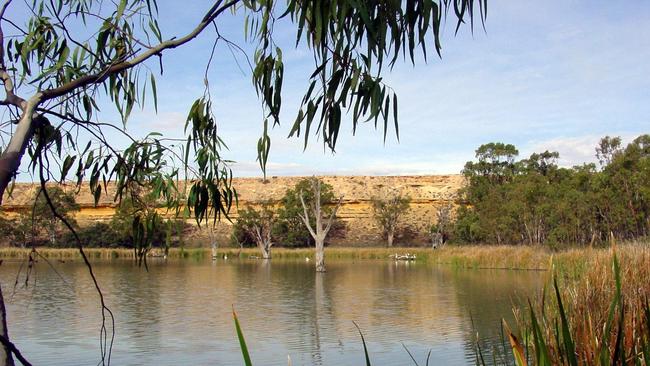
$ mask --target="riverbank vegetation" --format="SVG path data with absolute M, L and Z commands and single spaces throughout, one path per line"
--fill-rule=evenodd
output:
M 400 219 L 409 209 L 411 198 L 398 192 L 388 192 L 380 196 L 376 196 L 372 198 L 372 205 L 373 217 L 374 219 L 382 230 L 382 235 L 386 238 L 387 246 L 392 248 L 395 235 Z
M 441 249 L 433 250 L 426 248 L 400 247 L 389 248 L 381 247 L 329 247 L 325 252 L 325 260 L 392 260 L 393 255 L 407 253 L 415 255 L 415 263 L 449 265 L 457 268 L 478 269 L 493 269 L 554 271 L 570 278 L 576 278 L 594 265 L 607 262 L 610 257 L 610 248 L 574 248 L 558 251 L 530 246 L 448 245 Z M 131 248 L 85 248 L 85 254 L 92 259 L 134 259 L 134 253 Z M 210 259 L 213 251 L 209 248 L 169 248 L 167 259 Z M 219 261 L 225 257 L 229 260 L 240 259 L 244 260 L 261 258 L 258 248 L 218 248 L 216 251 Z M 313 260 L 314 252 L 312 248 L 274 248 L 273 258 L 280 259 Z M 79 252 L 76 248 L 54 248 L 42 247 L 37 249 L 38 255 L 50 259 L 72 260 L 81 258 Z M 650 251 L 650 245 L 643 243 L 620 245 L 617 250 L 625 258 Z M 26 259 L 33 250 L 30 248 L 0 248 L 0 259 Z M 164 250 L 156 249 L 149 253 L 154 258 L 164 256 Z
M 519 323 L 524 332 L 521 336 L 522 346 L 529 348 L 528 355 L 539 365 L 647 365 L 650 360 L 650 309 L 648 301 L 650 297 L 650 252 L 647 247 L 643 248 L 636 247 L 621 251 L 617 250 L 595 262 L 578 278 L 572 281 L 556 281 L 531 302 L 528 309 L 518 309 Z
M 300 180 L 295 187 L 287 190 L 277 209 L 271 201 L 263 202 L 259 209 L 249 206 L 240 211 L 232 230 L 231 242 L 242 248 L 245 246 L 256 245 L 260 251 L 262 258 L 267 259 L 271 257 L 270 248 L 278 242 L 290 247 L 315 246 L 316 267 L 318 271 L 324 271 L 324 245 L 330 230 L 337 232 L 336 228 L 341 226 L 341 222 L 336 220 L 336 213 L 341 204 L 343 196 L 339 198 L 335 206 L 331 207 L 327 204 L 335 200 L 332 186 L 315 177 Z
M 576 245 L 600 245 L 614 238 L 621 240 L 636 240 L 647 238 L 650 233 L 650 135 L 641 135 L 623 148 L 620 137 L 604 137 L 595 150 L 599 164 L 585 164 L 571 168 L 558 168 L 559 153 L 547 151 L 533 154 L 527 159 L 516 160 L 519 152 L 512 144 L 492 143 L 480 146 L 476 151 L 477 161 L 466 163 L 463 173 L 469 183 L 461 192 L 461 201 L 453 234 L 456 241 L 472 243 L 544 244 L 552 247 Z
M 67 193 L 57 186 L 48 187 L 49 198 L 57 211 L 74 229 L 84 248 L 130 248 L 132 249 L 146 247 L 148 252 L 153 246 L 165 250 L 173 246 L 182 247 L 184 233 L 192 230 L 185 220 L 173 218 L 165 218 L 155 212 L 157 207 L 155 200 L 147 193 L 132 194 L 122 200 L 110 220 L 94 222 L 84 226 L 79 225 L 73 215 L 80 209 L 72 193 Z M 66 227 L 62 221 L 55 217 L 39 189 L 35 193 L 33 206 L 18 211 L 17 215 L 10 217 L 0 216 L 0 241 L 11 246 L 26 248 L 39 247 L 62 248 L 73 248 L 77 246 L 74 234 Z M 137 245 L 137 232 L 134 225 L 135 218 L 144 223 L 149 223 L 148 245 Z
M 504 320 L 501 345 L 489 347 L 476 340 L 476 364 L 513 364 L 518 366 L 533 365 L 545 366 L 558 365 L 647 365 L 650 361 L 650 288 L 649 275 L 650 251 L 647 246 L 614 249 L 587 267 L 580 276 L 570 279 L 562 278 L 557 272 L 538 295 L 528 300 L 528 305 L 513 308 L 520 332 L 513 332 Z

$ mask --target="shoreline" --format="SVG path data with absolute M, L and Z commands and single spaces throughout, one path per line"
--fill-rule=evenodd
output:
M 404 247 L 365 247 L 361 248 L 349 247 L 330 247 L 325 249 L 325 260 L 343 259 L 354 260 L 391 260 L 390 255 L 410 253 L 416 256 L 415 262 L 422 263 L 449 265 L 457 268 L 478 269 L 509 270 L 544 271 L 555 270 L 560 273 L 576 276 L 584 272 L 589 266 L 602 260 L 610 260 L 613 248 L 574 248 L 561 251 L 552 251 L 546 248 L 531 246 L 510 246 L 506 245 L 490 246 L 486 245 L 462 246 L 448 245 L 439 249 Z M 134 253 L 131 248 L 83 248 L 89 260 L 134 259 Z M 37 248 L 38 256 L 46 259 L 65 260 L 73 260 L 82 258 L 77 248 Z M 211 258 L 211 248 L 193 248 L 187 249 L 171 248 L 168 257 L 172 259 L 183 259 L 206 260 Z M 272 248 L 272 258 L 283 259 L 313 259 L 314 248 L 280 248 Z M 217 248 L 217 255 L 220 259 L 226 256 L 234 259 L 239 253 L 239 258 L 248 259 L 253 256 L 259 256 L 258 248 Z M 650 244 L 626 244 L 613 249 L 621 256 L 633 256 L 650 251 Z M 0 248 L 0 259 L 27 259 L 32 248 Z M 157 254 L 162 252 L 157 248 Z

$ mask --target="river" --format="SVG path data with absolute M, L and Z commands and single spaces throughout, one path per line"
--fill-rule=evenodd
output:
M 115 315 L 115 339 L 111 356 L 112 365 L 243 365 L 232 316 L 232 306 L 237 311 L 254 365 L 287 365 L 289 356 L 293 365 L 365 365 L 362 342 L 353 321 L 363 330 L 373 365 L 413 365 L 405 346 L 422 366 L 431 350 L 429 365 L 474 365 L 476 333 L 487 355 L 493 347 L 503 347 L 500 326 L 502 317 L 513 323 L 512 307 L 540 289 L 547 275 L 543 272 L 457 269 L 451 266 L 387 261 L 328 261 L 328 273 L 315 274 L 312 262 L 274 259 L 269 262 L 258 260 L 220 259 L 214 262 L 188 260 L 150 261 L 149 271 L 122 260 L 94 262 L 93 267 L 109 306 Z M 26 267 L 21 269 L 18 286 L 14 286 L 21 262 L 5 260 L 0 267 L 0 279 L 7 307 L 10 338 L 34 365 L 96 365 L 100 359 L 99 333 L 101 322 L 99 300 L 86 269 L 80 261 L 37 263 L 29 275 L 29 283 L 25 288 Z

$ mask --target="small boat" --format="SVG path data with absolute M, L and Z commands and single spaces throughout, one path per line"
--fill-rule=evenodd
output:
M 392 258 L 394 258 L 394 260 L 398 261 L 402 260 L 403 261 L 412 261 L 416 260 L 416 256 L 415 254 L 405 253 L 407 254 L 399 255 L 400 254 L 391 255 Z
M 153 250 L 149 252 L 148 255 L 150 257 L 156 258 L 161 257 L 161 258 L 165 256 L 166 255 L 162 252 L 155 250 Z

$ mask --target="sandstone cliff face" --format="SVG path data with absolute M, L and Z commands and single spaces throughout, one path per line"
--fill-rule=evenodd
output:
M 345 237 L 331 239 L 331 245 L 375 245 L 382 242 L 381 233 L 372 217 L 371 200 L 373 196 L 380 196 L 394 190 L 411 197 L 411 209 L 403 218 L 403 233 L 407 234 L 397 238 L 397 244 L 420 244 L 426 242 L 428 229 L 435 221 L 435 214 L 437 207 L 454 202 L 458 191 L 464 183 L 463 177 L 459 175 L 444 175 L 439 176 L 333 176 L 319 177 L 325 182 L 333 186 L 335 195 L 344 195 L 343 203 L 337 215 L 346 225 Z M 303 177 L 272 177 L 265 182 L 257 178 L 237 178 L 232 181 L 238 193 L 240 208 L 249 205 L 254 206 L 265 200 L 279 201 L 284 195 L 286 190 L 296 185 Z M 92 196 L 85 188 L 77 194 L 77 201 L 82 207 L 76 218 L 82 224 L 97 220 L 109 220 L 114 211 L 113 193 L 109 187 L 108 194 L 104 195 L 96 207 Z M 28 206 L 38 187 L 30 184 L 17 184 L 11 197 L 5 197 L 3 209 L 10 214 Z M 217 240 L 221 243 L 227 243 L 232 225 L 228 222 L 220 222 L 214 231 Z M 236 207 L 231 214 L 234 222 L 237 217 Z M 75 191 L 75 187 L 64 187 L 65 190 Z

